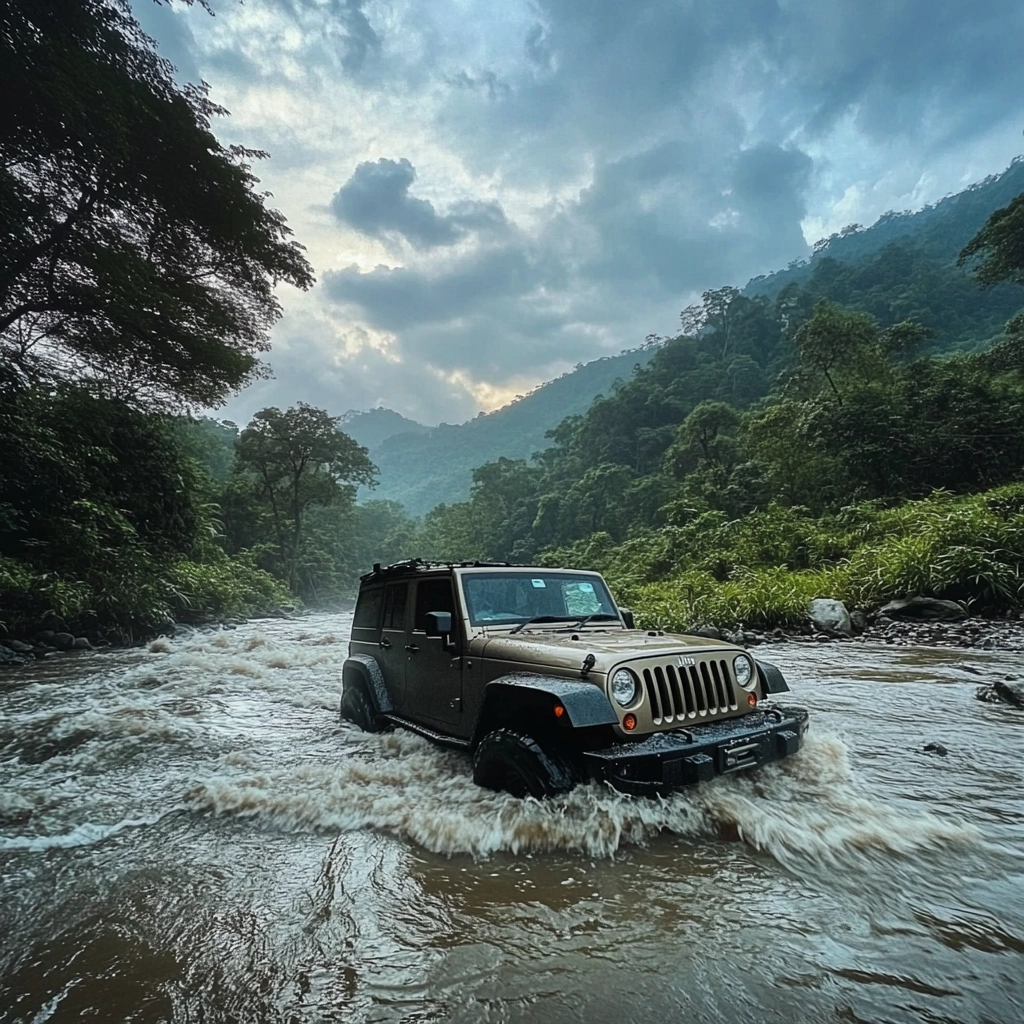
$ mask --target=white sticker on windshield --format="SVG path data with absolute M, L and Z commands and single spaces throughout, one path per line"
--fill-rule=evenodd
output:
M 546 582 L 542 579 L 538 579 L 534 578 L 531 581 L 534 588 L 546 588 Z
M 594 584 L 583 582 L 579 584 L 579 590 L 586 593 L 594 593 Z

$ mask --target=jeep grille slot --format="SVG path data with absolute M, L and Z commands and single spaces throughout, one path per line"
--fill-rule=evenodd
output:
M 644 687 L 654 724 L 665 725 L 699 718 L 716 717 L 738 709 L 732 680 L 726 660 L 707 659 L 691 666 L 678 667 L 670 663 L 642 669 Z

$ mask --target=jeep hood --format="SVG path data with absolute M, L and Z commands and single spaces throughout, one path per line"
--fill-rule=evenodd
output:
M 599 674 L 624 661 L 701 650 L 739 650 L 735 645 L 707 638 L 674 634 L 653 635 L 642 630 L 579 630 L 573 633 L 542 629 L 537 629 L 510 635 L 503 633 L 475 637 L 471 645 L 474 655 L 488 659 L 514 663 L 522 670 L 529 671 L 531 666 L 541 669 L 548 667 L 578 670 L 587 654 L 593 654 L 596 660 L 593 671 Z

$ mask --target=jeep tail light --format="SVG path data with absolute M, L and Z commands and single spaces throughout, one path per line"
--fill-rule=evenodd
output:
M 561 719 L 565 714 L 565 709 L 563 705 L 559 704 L 555 704 L 553 710 L 554 714 L 557 719 Z

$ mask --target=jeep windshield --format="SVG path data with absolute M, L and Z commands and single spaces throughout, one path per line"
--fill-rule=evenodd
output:
M 619 620 L 618 610 L 602 579 L 597 575 L 536 570 L 528 573 L 508 572 L 468 573 L 462 576 L 462 587 L 470 620 L 473 626 L 515 625 L 535 621 L 555 623 L 578 623 L 591 617 L 606 622 Z

